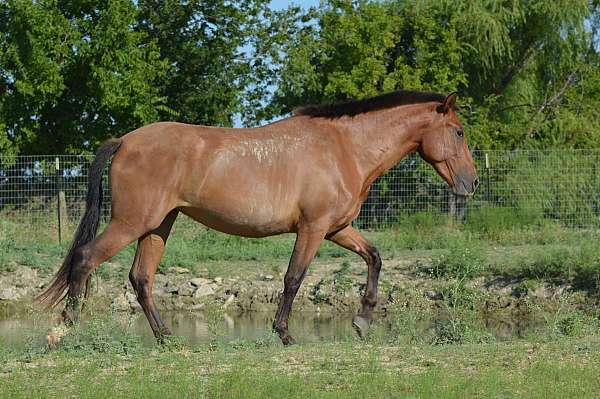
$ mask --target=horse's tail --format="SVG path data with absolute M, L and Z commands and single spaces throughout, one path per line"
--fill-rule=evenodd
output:
M 112 155 L 117 152 L 123 140 L 118 138 L 116 139 L 110 139 L 101 145 L 89 170 L 88 177 L 88 189 L 86 197 L 86 205 L 84 214 L 79 225 L 68 253 L 52 282 L 36 299 L 49 307 L 54 307 L 64 299 L 68 287 L 71 280 L 71 274 L 73 267 L 73 255 L 76 249 L 90 242 L 95 238 L 100 219 L 102 202 L 102 178 L 105 165 Z M 89 279 L 87 280 L 85 293 L 87 297 Z

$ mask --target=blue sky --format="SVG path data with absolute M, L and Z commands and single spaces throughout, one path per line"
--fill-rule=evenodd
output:
M 284 9 L 292 5 L 297 5 L 306 8 L 313 6 L 317 6 L 319 4 L 319 0 L 295 0 L 291 1 L 279 0 L 272 0 L 270 3 L 270 7 L 274 10 L 279 10 Z M 234 115 L 233 124 L 234 127 L 243 127 L 240 115 Z
M 296 0 L 292 1 L 276 0 L 272 0 L 270 4 L 272 8 L 278 10 L 286 8 L 291 5 L 298 5 L 307 8 L 311 6 L 315 6 L 319 4 L 319 0 Z

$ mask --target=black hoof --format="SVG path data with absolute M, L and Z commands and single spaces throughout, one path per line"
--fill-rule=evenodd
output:
M 155 337 L 158 343 L 161 344 L 165 344 L 165 340 L 169 338 L 172 334 L 170 330 L 166 327 L 163 327 L 159 332 L 155 334 Z
M 63 310 L 61 314 L 63 323 L 67 326 L 72 326 L 77 323 L 77 322 L 79 318 L 79 312 L 72 310 Z
M 280 335 L 281 342 L 282 340 L 283 345 L 287 346 L 295 344 L 295 339 L 290 335 L 286 333 L 285 335 L 281 336 Z
M 365 336 L 367 335 L 370 328 L 370 321 L 366 318 L 362 316 L 358 315 L 356 315 L 353 319 L 352 323 L 355 330 L 358 335 L 361 339 L 366 337 Z

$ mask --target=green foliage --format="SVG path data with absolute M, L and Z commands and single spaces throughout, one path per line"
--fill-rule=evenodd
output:
M 61 2 L 49 1 L 7 1 L 0 6 L 0 123 L 3 128 L 0 144 L 11 152 L 34 153 L 54 153 L 92 151 L 100 141 L 108 137 L 117 136 L 142 124 L 156 120 L 158 116 L 157 108 L 165 104 L 156 87 L 156 83 L 165 76 L 167 63 L 160 59 L 156 45 L 142 32 L 132 29 L 136 24 L 137 11 L 133 2 L 126 0 L 108 0 L 97 4 L 86 2 Z
M 350 98 L 360 98 L 400 88 L 444 92 L 459 90 L 468 109 L 462 115 L 474 148 L 571 147 L 585 147 L 600 142 L 600 126 L 594 114 L 600 105 L 599 55 L 597 50 L 598 30 L 598 6 L 585 0 L 510 2 L 485 0 L 385 2 L 330 0 L 323 3 L 318 9 L 306 14 L 312 20 L 281 46 L 283 53 L 276 90 L 270 105 L 273 114 L 289 112 L 293 107 L 310 102 L 317 103 Z
M 141 350 L 141 339 L 131 331 L 131 326 L 127 326 L 123 320 L 119 320 L 118 316 L 112 313 L 104 314 L 95 313 L 88 319 L 80 323 L 76 324 L 68 330 L 66 335 L 59 342 L 58 349 L 65 352 L 90 355 L 97 353 L 110 353 L 127 355 L 135 352 Z
M 460 48 L 455 31 L 436 23 L 442 12 L 421 12 L 415 7 L 385 2 L 381 3 L 364 1 L 355 2 L 339 0 L 325 2 L 313 16 L 315 23 L 309 25 L 283 45 L 283 50 L 287 57 L 283 59 L 278 84 L 273 103 L 276 109 L 286 112 L 299 105 L 344 99 L 366 97 L 401 88 L 448 91 L 453 90 L 466 81 L 465 73 L 452 67 L 460 61 Z
M 486 331 L 481 320 L 473 319 L 469 314 L 461 316 L 453 315 L 445 319 L 437 320 L 434 325 L 434 334 L 431 343 L 435 345 L 461 344 L 468 343 L 476 343 L 493 342 L 494 338 L 490 333 Z
M 157 43 L 161 58 L 169 62 L 168 74 L 158 84 L 161 95 L 168 100 L 168 107 L 163 107 L 159 110 L 161 119 L 176 120 L 189 123 L 229 126 L 233 124 L 234 114 L 244 112 L 244 107 L 255 101 L 253 97 L 268 83 L 268 76 L 264 71 L 269 49 L 268 42 L 280 40 L 278 24 L 284 24 L 288 20 L 275 15 L 269 10 L 267 0 L 238 0 L 227 2 L 216 0 L 195 0 L 183 2 L 179 0 L 158 1 L 154 0 L 138 1 L 140 29 L 148 35 L 149 39 Z M 255 44 L 261 40 L 267 41 L 259 46 Z
M 239 119 L 249 126 L 284 115 L 297 105 L 366 97 L 401 88 L 444 92 L 458 90 L 466 107 L 462 117 L 474 148 L 588 147 L 600 144 L 600 57 L 598 53 L 600 8 L 596 1 L 578 0 L 491 1 L 487 0 L 421 0 L 417 1 L 327 0 L 308 10 L 295 6 L 274 12 L 266 0 L 203 1 L 155 0 L 55 1 L 11 0 L 0 3 L 0 150 L 3 154 L 30 153 L 91 152 L 104 138 L 120 135 L 157 119 L 230 126 Z
M 12 0 L 0 3 L 0 149 L 3 154 L 27 153 L 31 154 L 92 152 L 105 138 L 122 135 L 143 125 L 159 120 L 176 120 L 193 123 L 232 125 L 234 115 L 258 100 L 254 99 L 269 83 L 265 78 L 265 55 L 272 49 L 252 45 L 260 40 L 282 40 L 281 29 L 290 18 L 273 15 L 266 0 L 206 1 L 156 1 L 108 0 L 99 2 L 79 1 L 60 2 L 53 0 Z
M 541 221 L 535 210 L 519 208 L 514 209 L 499 207 L 493 207 L 488 205 L 484 205 L 479 208 L 469 211 L 466 216 L 465 221 L 465 227 L 470 230 L 490 236 L 494 236 L 511 229 L 521 229 L 529 227 L 534 227 Z
M 482 274 L 487 266 L 485 258 L 480 247 L 468 242 L 455 241 L 438 257 L 433 260 L 430 266 L 425 267 L 425 271 L 437 278 L 443 277 L 447 277 L 459 279 L 471 278 Z
M 344 261 L 341 265 L 341 267 L 333 272 L 333 278 L 334 288 L 335 292 L 339 294 L 343 294 L 352 288 L 353 283 L 352 278 L 348 276 L 350 269 L 350 262 Z

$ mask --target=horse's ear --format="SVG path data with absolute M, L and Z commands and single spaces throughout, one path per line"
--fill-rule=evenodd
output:
M 457 92 L 451 92 L 445 99 L 442 105 L 440 105 L 436 110 L 440 113 L 447 114 L 450 110 L 454 108 L 457 98 Z

